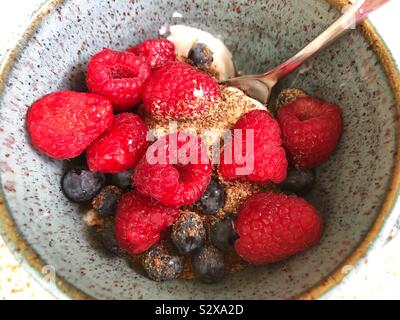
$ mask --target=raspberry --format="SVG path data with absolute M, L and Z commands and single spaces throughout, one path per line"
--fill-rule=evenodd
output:
M 179 119 L 193 117 L 198 117 L 206 113 L 213 104 L 219 100 L 220 96 L 220 92 L 218 84 L 215 80 L 205 73 L 185 63 L 176 61 L 177 62 L 171 62 L 156 70 L 146 84 L 143 94 L 143 101 L 146 108 L 155 119 Z
M 104 49 L 93 56 L 90 60 L 87 67 L 86 80 L 87 86 L 90 92 L 96 93 L 109 99 L 112 103 L 115 111 L 122 111 L 127 110 L 135 106 L 141 101 L 144 83 L 150 75 L 150 68 L 143 57 L 139 57 L 129 52 L 119 52 L 108 49 Z
M 313 168 L 317 167 L 327 160 L 334 151 L 340 138 L 342 129 L 341 118 L 341 110 L 337 105 L 326 103 L 311 97 L 301 97 L 285 105 L 278 111 L 278 118 L 282 130 L 283 138 L 283 144 L 288 154 L 289 161 L 299 169 L 309 168 Z
M 140 44 L 129 49 L 128 50 L 136 55 L 144 57 L 152 69 L 160 68 L 166 63 L 170 61 L 176 61 L 175 48 L 174 43 L 166 39 L 150 39 L 145 41 Z
M 270 192 L 256 194 L 248 198 L 241 208 L 238 215 L 235 225 L 239 238 L 234 245 L 237 252 L 242 258 L 250 263 L 259 265 L 276 262 L 287 258 L 295 254 L 310 248 L 318 242 L 322 234 L 323 228 L 323 223 L 322 219 L 314 207 L 303 199 L 296 196 L 289 196 Z
M 119 201 L 115 221 L 115 230 L 116 238 L 120 246 L 130 254 L 138 254 L 143 252 L 159 241 L 161 233 L 175 221 L 179 215 L 179 210 L 175 207 L 168 207 L 156 202 L 150 198 L 140 195 L 134 192 L 125 193 Z
M 90 170 L 96 172 L 115 173 L 124 171 L 135 166 L 145 152 L 148 145 L 146 140 L 147 128 L 143 120 L 137 115 L 130 113 L 122 113 L 114 117 L 113 125 L 87 148 L 87 162 Z
M 32 144 L 39 150 L 52 158 L 60 160 L 74 158 L 81 154 L 91 142 L 92 142 L 106 130 L 112 124 L 113 120 L 112 106 L 109 100 L 94 94 L 81 93 L 70 91 L 60 91 L 54 93 L 48 94 L 37 101 L 28 109 L 26 121 L 27 129 L 30 135 Z
M 150 196 L 166 205 L 180 206 L 192 204 L 199 199 L 206 189 L 210 181 L 212 168 L 205 146 L 201 139 L 193 135 L 180 132 L 162 137 L 151 146 L 149 148 L 145 156 L 141 159 L 136 168 L 133 178 L 133 182 L 137 190 L 143 194 Z
M 224 180 L 231 180 L 242 177 L 252 181 L 281 183 L 285 178 L 287 169 L 287 161 L 284 149 L 281 145 L 281 133 L 278 122 L 272 118 L 268 112 L 264 110 L 253 110 L 242 116 L 233 128 L 242 130 L 238 136 L 232 135 L 232 140 L 227 143 L 222 152 L 219 170 L 220 174 Z M 246 155 L 246 143 L 252 143 L 246 141 L 246 134 L 247 130 L 254 130 L 254 153 L 249 151 L 247 162 L 243 163 L 238 158 L 240 150 L 235 152 L 235 140 L 242 138 L 241 148 L 243 156 Z M 247 166 L 250 170 L 255 165 L 251 172 L 241 172 L 237 169 L 243 169 Z

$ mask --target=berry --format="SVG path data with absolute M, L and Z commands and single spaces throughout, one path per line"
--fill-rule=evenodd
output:
M 145 41 L 140 44 L 129 49 L 128 50 L 136 55 L 144 57 L 152 69 L 160 68 L 168 62 L 176 60 L 175 49 L 174 43 L 166 39 L 150 39 Z
M 99 215 L 97 211 L 93 209 L 89 209 L 88 211 L 84 213 L 83 220 L 87 226 L 92 227 L 97 230 L 103 227 L 106 221 L 106 220 L 105 216 Z
M 83 202 L 91 200 L 92 198 L 96 196 L 104 185 L 106 180 L 105 176 L 101 173 L 94 173 L 88 170 L 83 169 L 79 168 L 75 168 L 66 172 L 62 178 L 62 188 L 64 193 L 71 201 L 76 202 Z
M 275 111 L 277 111 L 283 106 L 295 100 L 299 97 L 304 97 L 308 95 L 303 91 L 303 90 L 295 88 L 286 88 L 281 91 L 276 99 L 275 104 Z
M 139 57 L 130 52 L 119 52 L 108 49 L 104 49 L 93 56 L 89 61 L 86 74 L 86 83 L 89 91 L 100 95 L 109 99 L 112 103 L 115 111 L 125 111 L 135 106 L 141 101 L 144 83 L 150 75 L 150 68 L 143 57 Z
M 216 248 L 212 246 L 204 246 L 195 253 L 192 258 L 192 264 L 193 270 L 197 278 L 201 281 L 205 283 L 214 283 L 219 281 L 223 278 L 224 274 L 224 257 L 222 253 Z
M 259 193 L 248 198 L 242 206 L 235 224 L 235 228 L 240 238 L 235 242 L 236 253 L 249 263 L 260 265 L 276 262 L 287 258 L 295 254 L 303 251 L 317 244 L 322 234 L 323 228 L 323 222 L 321 217 L 313 206 L 303 199 L 296 196 L 291 196 L 269 192 L 270 193 Z
M 201 218 L 197 213 L 187 211 L 183 213 L 175 223 L 172 228 L 171 239 L 180 254 L 185 255 L 199 248 L 204 244 L 206 235 L 206 231 Z
M 209 64 L 213 62 L 213 53 L 205 44 L 201 43 L 197 43 L 193 45 L 188 54 L 188 58 L 191 60 L 196 67 L 201 67 L 205 65 Z
M 285 181 L 280 184 L 281 190 L 292 192 L 299 195 L 304 195 L 308 193 L 313 187 L 315 183 L 316 177 L 315 170 L 311 169 L 299 170 L 291 167 L 288 171 L 287 177 L 286 177 Z
M 115 185 L 124 190 L 129 190 L 132 186 L 132 178 L 133 170 L 131 169 L 125 171 L 113 174 L 110 176 L 110 180 L 112 185 Z
M 219 209 L 223 208 L 225 203 L 225 192 L 223 187 L 218 180 L 212 177 L 210 182 L 206 190 L 201 197 L 197 203 L 197 208 L 203 212 L 201 213 L 208 214 L 213 214 L 217 213 Z
M 152 145 L 148 149 L 146 154 L 140 161 L 136 167 L 133 177 L 133 182 L 137 190 L 144 195 L 150 196 L 166 205 L 175 206 L 190 205 L 197 201 L 207 188 L 211 178 L 212 166 L 205 146 L 201 139 L 193 135 L 182 132 L 172 134 L 161 137 Z
M 340 138 L 342 129 L 341 118 L 341 110 L 337 105 L 325 103 L 312 97 L 300 97 L 290 103 L 283 106 L 278 112 L 278 118 L 282 130 L 283 138 L 283 144 L 287 152 L 290 162 L 299 169 L 317 167 L 327 160 L 336 148 Z
M 179 216 L 179 212 L 178 208 L 165 206 L 157 202 L 152 199 L 139 194 L 134 192 L 125 193 L 119 201 L 115 220 L 116 238 L 120 246 L 130 254 L 140 254 L 159 241 L 161 233 L 167 229 Z
M 154 72 L 147 82 L 143 94 L 143 102 L 145 107 L 151 114 L 153 118 L 161 120 L 165 119 L 169 120 L 196 117 L 206 114 L 212 105 L 216 103 L 220 97 L 220 92 L 218 84 L 215 80 L 205 73 L 183 62 L 176 61 L 171 62 L 156 70 Z
M 110 216 L 115 214 L 118 202 L 122 195 L 122 190 L 116 186 L 110 185 L 105 187 L 101 190 L 97 196 L 92 199 L 92 206 L 99 214 L 103 215 Z
M 262 110 L 253 110 L 242 116 L 233 128 L 232 139 L 226 143 L 222 152 L 221 159 L 221 163 L 219 167 L 219 172 L 223 179 L 228 180 L 233 180 L 239 178 L 245 178 L 251 181 L 280 183 L 286 178 L 287 162 L 285 151 L 281 145 L 281 133 L 278 122 L 272 118 L 268 111 Z M 247 141 L 247 139 L 253 137 L 246 134 L 254 132 L 254 140 Z M 235 150 L 235 146 L 241 142 L 241 150 Z M 254 146 L 254 150 L 247 151 L 248 146 Z M 244 164 L 241 160 L 242 154 L 245 159 Z
M 114 117 L 114 121 L 110 128 L 106 131 L 88 147 L 86 152 L 87 156 L 87 162 L 90 169 L 95 172 L 114 173 L 124 171 L 135 166 L 147 149 L 148 143 L 146 140 L 147 128 L 143 120 L 137 115 L 130 113 L 122 113 Z
M 171 280 L 177 278 L 181 272 L 183 268 L 183 257 L 180 256 L 174 253 L 169 246 L 163 243 L 159 243 L 149 249 L 149 251 L 145 253 L 143 260 L 143 266 L 149 278 L 155 281 L 162 281 Z
M 123 253 L 122 249 L 119 246 L 116 240 L 115 235 L 115 226 L 112 220 L 107 219 L 103 224 L 101 228 L 89 228 L 89 234 L 90 238 L 94 243 L 94 245 L 105 253 L 109 255 L 122 255 Z
M 219 249 L 223 251 L 227 251 L 233 248 L 234 243 L 238 238 L 238 236 L 234 229 L 234 222 L 233 215 L 229 215 L 223 219 L 219 220 L 212 224 L 210 231 L 210 240 L 213 245 Z
M 94 94 L 81 93 L 70 91 L 60 91 L 46 95 L 37 101 L 28 109 L 26 121 L 28 131 L 30 135 L 32 144 L 39 150 L 52 158 L 60 160 L 74 158 L 80 155 L 86 148 L 91 143 L 107 129 L 112 123 L 113 119 L 112 106 L 110 101 Z
M 115 237 L 115 225 L 112 221 L 108 221 L 100 231 L 98 235 L 99 235 L 99 241 L 103 248 L 113 255 L 121 255 L 122 251 L 118 244 L 118 243 Z

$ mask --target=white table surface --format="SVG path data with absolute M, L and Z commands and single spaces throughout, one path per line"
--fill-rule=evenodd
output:
M 400 299 L 400 235 L 396 236 L 398 229 L 394 229 L 393 234 L 394 238 L 383 246 L 377 253 L 361 262 L 362 267 L 357 269 L 336 288 L 323 296 L 323 299 Z M 0 299 L 53 299 L 52 295 L 44 289 L 22 268 L 9 251 L 0 237 Z M 0 57 L 15 42 L 32 13 L 45 0 L 1 0 L 0 5 Z M 372 15 L 371 19 L 379 31 L 384 40 L 388 43 L 390 49 L 398 64 L 400 64 L 400 42 L 398 33 L 400 29 L 400 0 L 393 0 L 380 10 Z

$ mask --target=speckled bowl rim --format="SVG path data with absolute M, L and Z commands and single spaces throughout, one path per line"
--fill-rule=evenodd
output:
M 365 237 L 349 257 L 328 276 L 313 287 L 292 298 L 295 299 L 316 299 L 340 283 L 346 275 L 342 271 L 344 266 L 357 264 L 360 259 L 365 256 L 382 230 L 386 220 L 390 215 L 398 197 L 400 189 L 400 154 L 397 154 L 393 177 L 380 211 L 374 223 Z M 10 210 L 2 195 L 2 188 L 0 183 L 0 233 L 7 245 L 12 251 L 17 259 L 28 272 L 43 285 L 43 275 L 41 271 L 46 264 L 42 259 L 22 236 L 13 220 Z M 389 50 L 382 39 L 369 21 L 365 21 L 361 24 L 360 28 L 364 36 L 370 44 L 373 50 L 378 57 L 388 79 L 395 98 L 397 112 L 400 116 L 400 73 Z M 66 0 L 47 0 L 34 14 L 25 31 L 14 48 L 7 52 L 0 66 L 0 97 L 3 91 L 6 80 L 16 58 L 42 21 L 44 17 L 53 12 L 56 7 L 63 4 Z M 72 299 L 95 299 L 75 287 L 60 276 L 56 276 L 55 287 L 47 289 L 56 296 L 64 295 Z M 350 3 L 346 0 L 324 0 L 339 8 Z M 400 128 L 397 128 L 397 150 L 400 150 Z

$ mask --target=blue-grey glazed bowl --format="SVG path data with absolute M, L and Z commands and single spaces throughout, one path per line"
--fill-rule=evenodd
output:
M 268 70 L 294 54 L 335 20 L 341 14 L 337 7 L 345 1 L 304 0 L 239 0 L 235 1 L 149 0 L 96 1 L 92 0 L 47 1 L 36 15 L 19 44 L 4 60 L 1 71 L 0 130 L 1 201 L 0 206 L 0 223 L 2 235 L 23 265 L 58 297 L 113 299 L 260 299 L 315 298 L 336 285 L 344 276 L 349 267 L 355 266 L 361 257 L 374 248 L 374 244 L 382 239 L 388 223 L 393 220 L 393 208 L 399 190 L 398 133 L 400 79 L 392 58 L 379 37 L 368 22 L 350 33 L 281 83 L 280 87 L 299 87 L 313 95 L 338 104 L 343 108 L 344 133 L 337 151 L 318 171 L 318 182 L 309 199 L 323 215 L 326 227 L 324 235 L 319 245 L 284 262 L 262 267 L 251 267 L 244 271 L 229 276 L 218 285 L 206 285 L 192 281 L 153 282 L 132 270 L 124 259 L 104 256 L 92 246 L 85 235 L 85 227 L 79 207 L 66 200 L 59 187 L 63 164 L 38 153 L 29 143 L 24 126 L 26 109 L 37 99 L 48 92 L 64 89 L 84 90 L 84 74 L 88 58 L 102 48 L 124 49 L 145 39 L 157 37 L 160 28 L 169 24 L 185 24 L 203 29 L 219 36 L 233 52 L 237 68 L 249 74 Z M 48 283 L 53 269 L 56 273 L 55 284 Z

